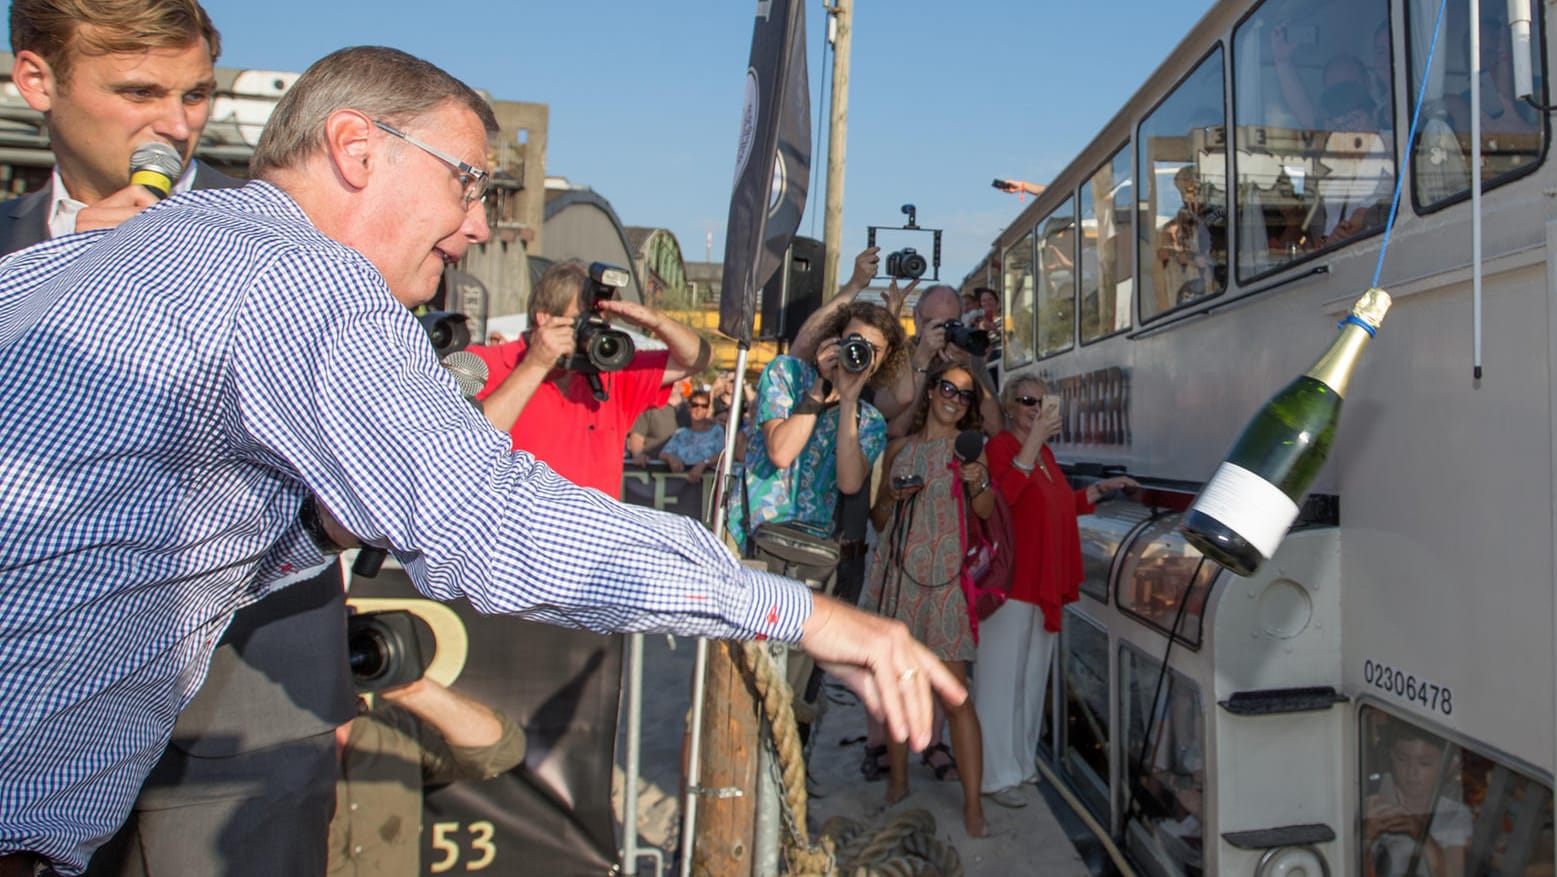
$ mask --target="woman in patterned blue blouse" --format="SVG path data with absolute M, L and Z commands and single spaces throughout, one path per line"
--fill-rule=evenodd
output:
M 706 469 L 715 462 L 724 449 L 725 432 L 717 427 L 712 411 L 713 401 L 712 392 L 701 388 L 690 395 L 688 403 L 690 426 L 677 428 L 659 454 L 659 459 L 667 464 L 672 471 L 678 473 L 685 471 L 688 480 L 694 482 L 700 481 Z

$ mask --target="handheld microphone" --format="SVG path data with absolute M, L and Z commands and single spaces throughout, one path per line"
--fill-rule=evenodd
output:
M 158 141 L 151 141 L 136 147 L 130 159 L 130 183 L 140 185 L 160 200 L 170 194 L 174 182 L 182 174 L 183 162 L 177 151 L 172 147 Z
M 954 454 L 960 463 L 964 464 L 976 461 L 983 449 L 984 443 L 984 436 L 976 430 L 965 430 L 958 435 L 954 442 Z
M 478 356 L 465 350 L 459 350 L 444 356 L 440 361 L 441 366 L 455 378 L 464 399 L 478 405 L 475 398 L 485 386 L 489 377 L 489 371 L 485 362 Z

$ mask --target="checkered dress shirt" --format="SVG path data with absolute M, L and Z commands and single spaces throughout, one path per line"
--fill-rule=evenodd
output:
M 619 503 L 565 481 L 511 443 L 462 400 L 415 321 L 364 256 L 323 236 L 285 193 L 265 182 L 174 196 L 113 231 L 65 236 L 0 261 L 0 853 L 32 850 L 73 874 L 126 816 L 144 777 L 165 748 L 175 716 L 201 684 L 211 652 L 233 612 L 325 563 L 297 522 L 298 506 L 309 491 L 356 535 L 392 549 L 422 593 L 444 601 L 464 597 L 478 609 L 600 631 L 667 631 L 700 636 L 797 639 L 811 602 L 803 585 L 744 568 L 696 521 Z

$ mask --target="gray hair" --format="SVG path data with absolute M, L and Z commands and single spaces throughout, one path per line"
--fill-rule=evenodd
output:
M 339 50 L 312 64 L 280 100 L 262 133 L 250 162 L 251 177 L 262 178 L 274 171 L 295 168 L 325 146 L 325 124 L 331 113 L 352 108 L 374 119 L 401 127 L 451 101 L 475 112 L 489 134 L 496 135 L 500 129 L 490 105 L 471 88 L 433 64 L 396 49 L 364 45 Z

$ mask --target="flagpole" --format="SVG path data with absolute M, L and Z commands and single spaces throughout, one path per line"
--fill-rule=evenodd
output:
M 823 290 L 830 292 L 839 288 L 839 258 L 841 242 L 847 130 L 849 73 L 852 37 L 853 0 L 836 0 L 828 8 L 834 45 L 830 120 L 823 237 L 824 251 Z

